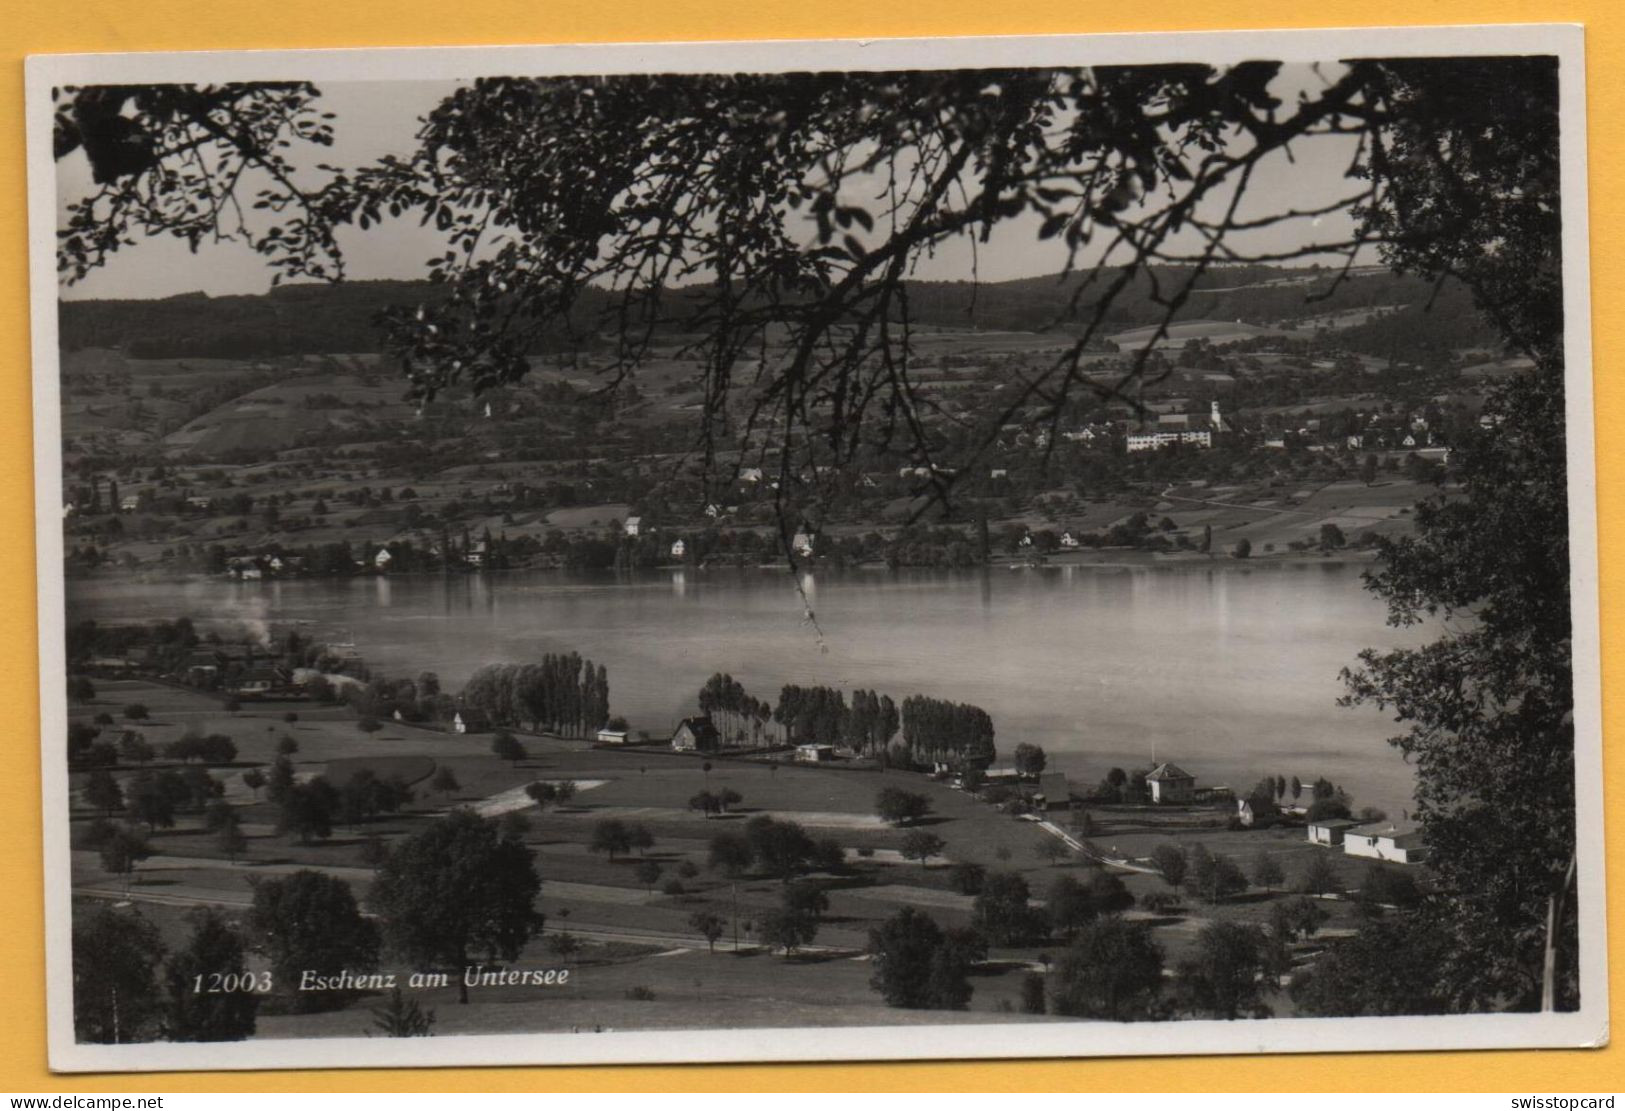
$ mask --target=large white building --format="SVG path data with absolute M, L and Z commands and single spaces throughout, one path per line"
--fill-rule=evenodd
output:
M 1202 448 L 1212 448 L 1214 434 L 1227 430 L 1218 402 L 1214 401 L 1211 405 L 1208 428 L 1192 427 L 1192 418 L 1185 414 L 1164 414 L 1159 417 L 1157 430 L 1132 432 L 1127 435 L 1126 444 L 1128 452 L 1153 451 L 1179 444 L 1186 444 Z

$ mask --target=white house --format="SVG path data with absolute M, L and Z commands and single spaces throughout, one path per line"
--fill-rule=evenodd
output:
M 810 557 L 814 554 L 815 539 L 813 534 L 805 531 L 797 531 L 792 538 L 792 548 L 799 555 L 803 557 Z
M 488 723 L 484 715 L 478 711 L 467 709 L 461 709 L 455 713 L 452 722 L 452 728 L 455 733 L 464 734 L 483 732 L 488 729 Z
M 763 472 L 762 468 L 756 467 L 750 467 L 741 469 L 739 476 L 739 481 L 743 483 L 748 483 L 753 484 L 762 481 L 763 477 Z
M 1059 543 L 1062 548 L 1073 549 L 1080 547 L 1080 540 L 1069 531 L 1064 531 L 1060 538 Z
M 381 571 L 386 570 L 393 560 L 393 557 L 387 548 L 381 548 L 375 556 L 373 561 L 376 568 Z
M 1166 762 L 1159 765 L 1146 776 L 1146 781 L 1153 803 L 1191 803 L 1195 798 L 1195 777 L 1171 763 Z
M 1347 831 L 1358 824 L 1348 819 L 1328 819 L 1307 823 L 1307 840 L 1311 843 L 1328 846 L 1342 845 Z
M 670 548 L 670 553 L 671 557 L 679 559 L 683 558 L 686 553 L 686 544 L 684 540 L 680 538 L 673 542 Z
M 637 516 L 630 516 L 625 519 L 623 526 L 624 534 L 629 537 L 636 537 L 640 535 L 641 529 L 641 518 Z
M 629 731 L 625 729 L 614 729 L 606 727 L 598 730 L 595 737 L 596 744 L 605 745 L 624 745 L 628 743 L 629 737 Z
M 1256 816 L 1249 800 L 1245 799 L 1237 799 L 1237 820 L 1244 827 L 1253 827 Z
M 1343 843 L 1345 853 L 1350 856 L 1365 857 L 1403 864 L 1418 863 L 1426 859 L 1427 849 L 1421 833 L 1413 827 L 1401 827 L 1392 825 L 1383 830 L 1364 832 L 1347 831 Z
M 795 747 L 795 760 L 799 762 L 817 763 L 830 761 L 834 759 L 834 749 L 832 745 L 826 744 L 803 744 Z

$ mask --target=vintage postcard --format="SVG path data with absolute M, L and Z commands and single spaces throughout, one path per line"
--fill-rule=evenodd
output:
M 1602 1045 L 1606 1038 L 1600 721 L 1581 29 L 1543 26 L 1222 34 L 33 57 L 28 75 L 51 1065 L 66 1070 L 1000 1057 Z

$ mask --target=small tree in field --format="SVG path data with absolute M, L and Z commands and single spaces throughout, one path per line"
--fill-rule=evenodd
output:
M 726 925 L 723 919 L 713 911 L 697 911 L 689 918 L 689 925 L 707 941 L 709 952 L 714 953 L 717 940 L 722 936 Z
M 887 785 L 877 793 L 875 804 L 876 814 L 892 825 L 912 824 L 928 814 L 931 808 L 929 801 L 925 796 Z
M 357 728 L 364 733 L 371 734 L 375 733 L 382 729 L 382 725 L 376 718 L 369 716 L 363 716 L 357 722 Z
M 663 873 L 662 867 L 655 861 L 645 859 L 639 861 L 635 869 L 635 877 L 652 893 L 656 884 Z
M 416 1001 L 406 998 L 400 988 L 392 989 L 384 1005 L 370 1010 L 373 1020 L 373 1028 L 386 1037 L 421 1037 L 432 1036 L 432 1027 L 436 1020 L 434 1010 L 424 1011 Z
M 511 733 L 505 730 L 500 730 L 494 735 L 491 748 L 494 755 L 516 767 L 518 762 L 526 758 L 526 750 L 516 737 Z
M 242 774 L 242 782 L 250 788 L 252 794 L 257 799 L 259 790 L 266 784 L 266 778 L 263 772 L 257 768 L 252 768 Z
M 233 823 L 222 826 L 216 833 L 215 846 L 232 864 L 247 852 L 248 841 L 238 824 Z
M 88 806 L 101 811 L 105 815 L 110 815 L 124 806 L 124 793 L 118 782 L 107 770 L 99 768 L 91 772 L 81 792 L 81 797 Z
M 1152 863 L 1167 884 L 1176 889 L 1182 887 L 1188 867 L 1186 852 L 1181 847 L 1172 844 L 1157 845 L 1152 854 Z
M 430 782 L 430 789 L 439 795 L 448 795 L 460 790 L 461 786 L 453 770 L 449 766 L 441 765 Z
M 940 854 L 947 845 L 940 837 L 923 830 L 912 830 L 903 839 L 901 851 L 905 859 L 918 860 L 923 868 L 927 866 L 929 858 Z
M 299 751 L 299 744 L 296 739 L 287 735 L 283 735 L 278 742 L 275 750 L 277 755 L 290 757 Z
M 127 720 L 136 721 L 146 721 L 150 719 L 148 708 L 142 703 L 130 703 L 123 708 L 123 715 Z
M 1038 856 L 1052 865 L 1057 865 L 1070 858 L 1070 850 L 1056 838 L 1046 837 L 1035 847 Z
M 618 853 L 627 853 L 633 848 L 630 831 L 624 822 L 618 819 L 603 819 L 594 824 L 588 851 L 606 853 L 612 862 Z
M 112 875 L 121 877 L 127 894 L 137 864 L 153 854 L 146 840 L 136 831 L 119 826 L 102 844 L 100 858 L 103 870 Z
M 1261 853 L 1255 862 L 1252 877 L 1255 885 L 1271 892 L 1284 882 L 1285 874 L 1279 862 L 1269 853 Z

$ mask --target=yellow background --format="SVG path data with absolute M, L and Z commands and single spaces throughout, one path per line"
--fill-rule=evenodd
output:
M 554 1090 L 1451 1090 L 1598 1091 L 1625 1088 L 1625 1045 L 1604 1050 L 857 1065 L 331 1071 L 54 1076 L 46 1072 L 33 521 L 32 450 L 21 61 L 29 53 L 306 47 L 1054 33 L 1540 21 L 1584 23 L 1587 29 L 1593 304 L 1606 731 L 1616 738 L 1623 723 L 1617 573 L 1625 570 L 1625 461 L 1619 456 L 1625 389 L 1615 370 L 1622 343 L 1625 222 L 1613 214 L 1625 173 L 1625 7 L 1616 0 L 1324 0 L 1170 1 L 1140 4 L 988 0 L 659 0 L 285 0 L 233 3 L 228 0 L 3 0 L 0 4 L 0 420 L 0 671 L 4 728 L 0 747 L 0 1092 Z M 1612 1011 L 1619 1015 L 1625 989 L 1625 823 L 1616 814 L 1608 819 Z M 1606 796 L 1616 806 L 1625 801 L 1625 771 L 1616 751 L 1607 762 Z

